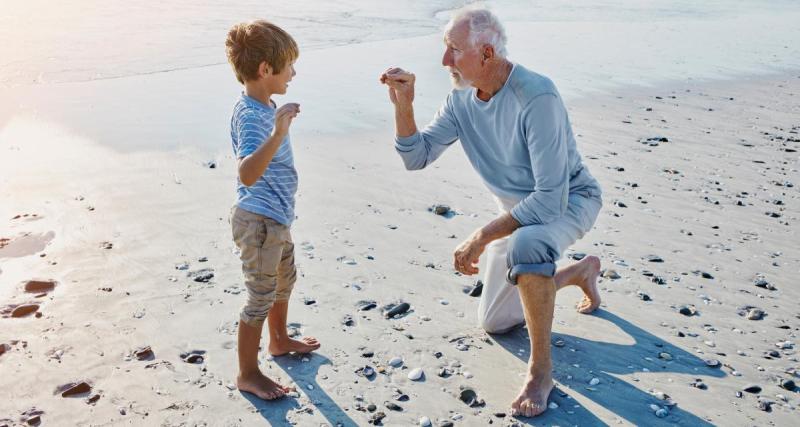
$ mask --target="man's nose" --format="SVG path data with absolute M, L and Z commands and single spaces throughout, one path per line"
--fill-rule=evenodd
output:
M 451 64 L 451 57 L 449 49 L 447 49 L 444 53 L 442 59 L 442 65 L 445 66 L 450 66 Z

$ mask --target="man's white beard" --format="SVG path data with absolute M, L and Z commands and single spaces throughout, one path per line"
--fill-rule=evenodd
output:
M 470 87 L 472 82 L 465 79 L 463 77 L 459 72 L 449 67 L 451 82 L 455 89 L 460 90 L 466 89 Z

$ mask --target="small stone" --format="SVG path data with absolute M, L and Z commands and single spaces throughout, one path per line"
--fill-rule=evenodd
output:
M 56 390 L 56 394 L 60 393 L 62 397 L 68 397 L 80 394 L 87 393 L 91 391 L 91 386 L 88 382 L 84 381 L 79 381 L 81 382 L 69 383 L 59 386 Z
M 133 354 L 137 359 L 141 361 L 146 360 L 151 360 L 154 358 L 154 354 L 150 346 L 143 346 L 133 350 Z
M 483 282 L 480 280 L 478 280 L 469 292 L 468 295 L 471 297 L 477 297 L 481 296 L 483 287 Z
M 368 311 L 377 307 L 377 303 L 375 301 L 371 300 L 362 300 L 358 302 L 357 302 L 356 306 L 359 311 Z
M 390 410 L 395 411 L 402 411 L 403 409 L 402 407 L 392 402 L 387 402 L 389 401 L 385 402 L 385 406 Z
M 773 402 L 766 400 L 759 400 L 758 404 L 757 405 L 758 409 L 759 409 L 766 412 L 771 412 L 771 406 Z
M 190 272 L 187 272 L 187 277 L 191 277 L 193 281 L 201 283 L 206 283 L 210 281 L 214 276 L 214 270 L 209 268 L 204 268 L 206 269 L 202 269 Z
M 388 363 L 392 366 L 395 367 L 399 367 L 403 364 L 403 360 L 401 357 L 397 356 L 396 356 L 391 359 L 390 359 Z
M 436 204 L 430 208 L 431 211 L 437 215 L 445 216 L 451 212 L 451 210 L 449 206 L 441 204 Z
M 39 304 L 22 304 L 15 307 L 11 310 L 10 316 L 13 318 L 17 318 L 24 317 L 37 312 L 39 308 Z
M 669 413 L 667 409 L 663 408 L 659 408 L 659 409 L 655 411 L 655 415 L 660 418 L 662 418 L 666 417 Z
M 423 368 L 415 368 L 410 371 L 408 375 L 408 379 L 415 381 L 421 380 L 424 374 L 424 373 L 422 369 Z
M 600 383 L 600 379 L 596 377 L 594 378 L 593 378 L 589 381 L 589 385 L 591 386 L 595 386 L 599 384 Z
M 401 316 L 408 312 L 411 306 L 407 303 L 403 302 L 396 305 L 390 306 L 384 313 L 385 318 L 396 318 Z
M 459 399 L 469 407 L 478 407 L 484 405 L 484 400 L 480 399 L 474 389 L 467 387 L 463 387 L 459 394 Z
M 54 280 L 32 280 L 24 282 L 24 291 L 28 293 L 37 293 L 35 294 L 48 293 L 53 291 L 58 282 Z
M 794 391 L 796 387 L 796 385 L 794 381 L 790 379 L 782 379 L 779 384 L 781 388 L 782 388 L 789 391 Z
M 762 388 L 759 386 L 754 384 L 750 384 L 743 388 L 743 391 L 750 393 L 756 394 L 761 392 Z
M 101 397 L 101 395 L 96 393 L 92 395 L 86 399 L 86 403 L 92 405 L 96 403 Z
M 749 320 L 761 320 L 765 314 L 766 313 L 762 310 L 757 308 L 751 308 L 747 313 L 745 317 Z
M 721 362 L 719 360 L 715 359 L 705 359 L 704 362 L 706 366 L 713 368 L 718 368 L 721 366 Z
M 641 291 L 637 291 L 637 296 L 643 301 L 651 301 L 651 297 L 647 294 Z
M 381 412 L 376 412 L 370 417 L 369 422 L 371 424 L 375 425 L 379 425 L 381 424 L 383 419 L 386 417 L 385 413 Z
M 186 363 L 194 364 L 198 364 L 203 363 L 205 351 L 203 350 L 193 350 L 181 353 L 180 356 L 182 360 Z
M 579 261 L 586 257 L 587 255 L 586 253 L 576 252 L 575 252 L 568 255 L 568 258 L 578 261 Z
M 666 352 L 663 352 L 659 353 L 658 357 L 666 361 L 671 361 L 673 358 L 671 354 Z
M 368 378 L 373 376 L 375 373 L 374 369 L 370 366 L 368 365 L 363 367 L 356 370 L 356 373 L 361 376 Z
M 646 260 L 646 261 L 656 263 L 662 263 L 664 262 L 662 258 L 660 256 L 656 255 L 648 255 L 643 258 Z
M 615 270 L 611 269 L 608 269 L 603 272 L 602 277 L 614 280 L 621 278 L 621 277 Z
M 697 312 L 696 308 L 692 305 L 687 305 L 689 306 L 683 306 L 679 309 L 679 313 L 685 316 L 692 316 L 696 314 L 697 314 Z
M 548 408 L 551 409 L 556 409 L 560 406 L 555 402 L 551 402 L 548 404 Z
M 431 422 L 430 418 L 426 417 L 427 416 L 423 416 L 419 418 L 418 423 L 420 427 L 431 427 Z

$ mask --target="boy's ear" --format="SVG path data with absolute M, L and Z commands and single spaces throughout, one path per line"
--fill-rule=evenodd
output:
M 271 68 L 267 62 L 263 61 L 259 66 L 259 76 L 263 78 L 264 77 L 268 77 L 271 73 L 272 72 Z

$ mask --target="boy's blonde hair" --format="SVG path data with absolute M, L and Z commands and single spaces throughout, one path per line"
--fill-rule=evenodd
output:
M 225 44 L 227 57 L 234 70 L 238 81 L 243 84 L 246 80 L 258 80 L 258 70 L 261 63 L 266 61 L 272 70 L 272 74 L 278 74 L 287 66 L 298 58 L 299 50 L 295 41 L 289 34 L 279 27 L 265 20 L 257 20 L 252 22 L 236 24 L 229 30 Z

